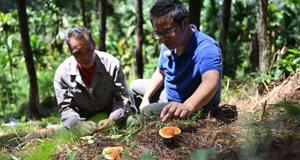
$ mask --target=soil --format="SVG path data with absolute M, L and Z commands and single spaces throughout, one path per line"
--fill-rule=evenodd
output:
M 177 145 L 172 144 L 172 138 L 168 139 L 164 138 L 159 135 L 159 129 L 166 125 L 158 121 L 152 121 L 148 123 L 137 126 L 134 128 L 97 133 L 87 139 L 82 139 L 70 142 L 62 147 L 53 154 L 52 159 L 70 159 L 70 153 L 76 152 L 74 159 L 103 159 L 102 150 L 107 147 L 111 147 L 122 146 L 124 150 L 121 155 L 121 159 L 162 159 L 173 160 L 190 159 L 192 155 L 196 159 L 204 158 L 208 155 L 209 159 L 222 160 L 262 159 L 282 160 L 286 159 L 293 160 L 300 159 L 300 115 L 293 113 L 294 117 L 289 114 L 289 106 L 296 106 L 297 112 L 298 113 L 300 108 L 300 84 L 300 73 L 292 75 L 283 81 L 268 86 L 266 93 L 262 95 L 258 95 L 256 91 L 258 85 L 245 91 L 250 94 L 246 97 L 234 97 L 231 101 L 227 101 L 231 104 L 223 103 L 217 112 L 207 114 L 202 116 L 196 120 L 176 121 L 169 122 L 169 125 L 178 126 L 181 130 L 181 134 L 176 135 Z M 46 136 L 51 136 L 51 131 L 47 131 L 35 136 L 37 137 Z M 7 145 L 3 145 L 4 149 L 14 151 L 13 147 Z

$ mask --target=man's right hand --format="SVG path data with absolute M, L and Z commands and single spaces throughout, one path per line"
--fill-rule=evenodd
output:
M 87 121 L 81 122 L 83 121 L 78 121 L 75 126 L 75 127 L 79 133 L 79 135 L 83 137 L 84 136 L 86 136 L 94 134 L 97 131 L 98 127 L 97 129 L 97 124 L 95 122 L 91 121 Z
M 145 107 L 149 105 L 150 103 L 151 102 L 147 99 L 143 98 L 143 99 L 139 107 L 140 111 Z

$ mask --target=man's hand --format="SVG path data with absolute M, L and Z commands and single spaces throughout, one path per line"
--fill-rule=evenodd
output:
M 97 124 L 95 122 L 91 121 L 83 121 L 85 122 L 78 121 L 75 126 L 75 127 L 79 133 L 81 137 L 82 136 L 86 136 L 94 134 L 97 130 Z
M 99 121 L 98 126 L 98 131 L 102 130 L 111 126 L 115 124 L 115 120 L 113 118 L 110 118 L 106 119 Z
M 171 102 L 171 103 L 165 106 L 162 111 L 160 116 L 162 119 L 162 121 L 163 123 L 167 121 L 167 120 L 178 119 L 183 119 L 189 117 L 192 113 L 192 109 L 189 107 L 177 102 Z
M 150 104 L 149 100 L 147 99 L 143 99 L 139 107 L 140 111 L 146 106 Z

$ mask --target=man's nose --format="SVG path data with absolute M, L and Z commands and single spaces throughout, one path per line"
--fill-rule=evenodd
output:
M 159 40 L 163 43 L 167 41 L 167 40 L 170 38 L 164 35 L 162 35 L 162 36 Z
M 90 58 L 90 55 L 87 53 L 85 53 L 83 58 L 86 60 Z

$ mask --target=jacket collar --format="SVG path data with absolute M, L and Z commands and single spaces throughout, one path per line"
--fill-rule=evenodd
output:
M 98 54 L 102 54 L 100 52 L 96 51 L 95 52 L 95 62 L 93 71 L 92 82 L 92 88 L 95 88 L 97 84 L 101 78 L 103 79 L 102 75 L 106 74 L 106 70 L 105 67 L 101 61 L 100 58 Z M 77 64 L 77 62 L 73 55 L 72 57 L 71 55 L 70 65 L 68 66 L 70 67 L 68 72 L 66 73 L 69 74 L 71 76 L 76 76 L 75 79 L 75 81 L 85 87 L 86 87 L 86 85 L 80 73 L 80 70 Z
M 91 79 L 92 83 L 92 86 L 90 87 L 95 88 L 99 81 L 103 79 L 104 77 L 102 76 L 108 76 L 106 75 L 107 73 L 105 67 L 103 63 L 100 59 L 100 56 L 97 54 L 102 54 L 96 51 L 95 52 L 96 56 L 95 57 L 95 63 L 93 72 L 92 81 Z

